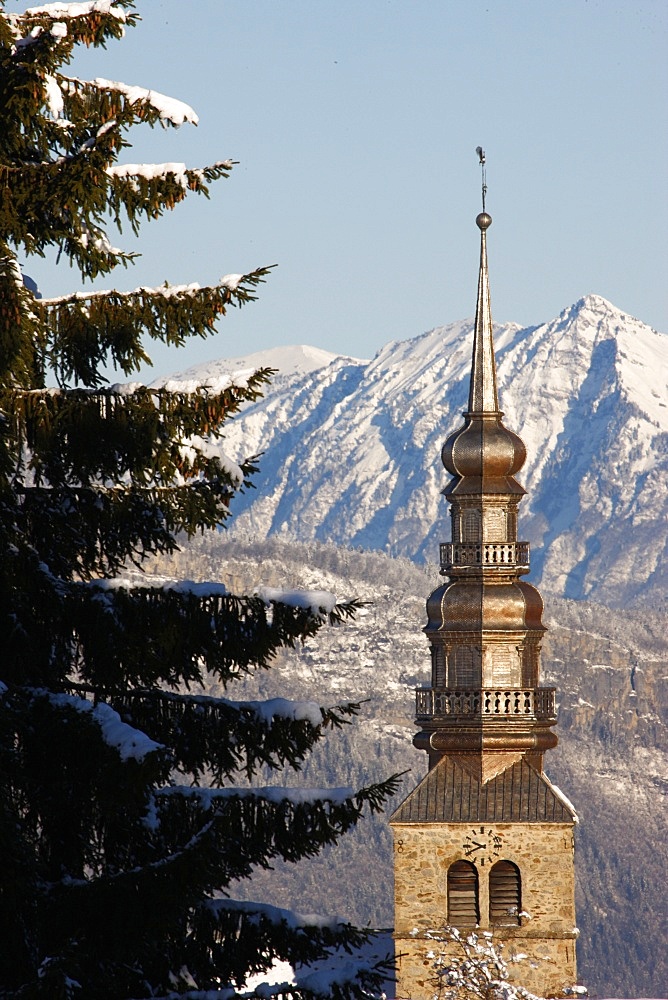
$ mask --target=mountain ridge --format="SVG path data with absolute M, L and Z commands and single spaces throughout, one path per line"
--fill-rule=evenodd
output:
M 520 507 L 520 535 L 532 543 L 532 579 L 566 597 L 614 604 L 646 600 L 666 593 L 662 555 L 668 547 L 668 410 L 663 373 L 668 369 L 668 339 L 599 296 L 589 295 L 563 310 L 554 320 L 526 328 L 510 322 L 494 327 L 500 402 L 507 426 L 522 436 L 529 456 L 519 477 L 529 494 Z M 387 343 L 369 362 L 324 353 L 324 365 L 281 375 L 263 398 L 239 414 L 226 436 L 224 450 L 235 457 L 263 452 L 257 488 L 234 500 L 233 534 L 264 537 L 272 534 L 384 551 L 422 561 L 437 558 L 438 542 L 448 540 L 447 510 L 440 494 L 448 479 L 439 462 L 441 443 L 460 422 L 467 403 L 473 321 L 448 323 L 411 339 Z

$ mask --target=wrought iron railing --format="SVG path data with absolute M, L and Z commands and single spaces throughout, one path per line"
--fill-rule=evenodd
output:
M 512 688 L 456 690 L 446 689 L 420 688 L 416 689 L 416 713 L 418 717 L 426 718 L 456 716 L 528 716 L 541 719 L 555 717 L 555 688 L 547 687 L 540 687 L 531 689 L 518 689 Z
M 492 566 L 505 567 L 529 567 L 529 542 L 521 541 L 516 542 L 470 543 L 465 542 L 445 543 L 440 544 L 440 560 L 442 569 L 447 570 L 452 567 L 476 567 L 481 566 L 488 567 Z

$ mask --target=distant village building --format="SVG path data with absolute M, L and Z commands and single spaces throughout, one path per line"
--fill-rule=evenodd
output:
M 432 655 L 431 686 L 417 689 L 416 722 L 421 728 L 413 743 L 429 755 L 429 773 L 393 814 L 395 890 L 395 944 L 398 961 L 397 997 L 425 1000 L 434 994 L 434 973 L 427 933 L 448 924 L 466 933 L 476 930 L 493 932 L 494 941 L 502 941 L 512 980 L 543 997 L 559 996 L 576 981 L 573 830 L 577 819 L 572 806 L 543 772 L 543 754 L 556 745 L 555 689 L 539 685 L 543 602 L 537 589 L 521 579 L 529 570 L 529 543 L 517 540 L 517 509 L 525 491 L 515 478 L 527 457 L 521 439 L 503 425 L 497 394 L 487 262 L 486 234 L 492 219 L 483 209 L 476 221 L 481 233 L 480 269 L 468 408 L 463 425 L 443 445 L 442 462 L 452 477 L 444 492 L 451 506 L 451 541 L 441 545 L 441 571 L 449 579 L 428 597 L 426 632 Z

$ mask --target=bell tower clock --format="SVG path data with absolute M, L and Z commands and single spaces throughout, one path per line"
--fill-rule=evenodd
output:
M 487 233 L 492 221 L 486 210 L 483 165 L 483 210 L 475 220 L 480 231 L 480 264 L 468 407 L 463 425 L 444 442 L 441 459 L 451 479 L 443 492 L 451 506 L 452 540 L 440 546 L 441 571 L 446 580 L 428 597 L 426 635 L 431 647 L 432 682 L 416 691 L 416 746 L 428 754 L 429 772 L 390 818 L 395 840 L 395 941 L 398 972 L 397 997 L 425 1000 L 433 995 L 427 934 L 448 924 L 466 932 L 479 928 L 503 943 L 513 981 L 542 997 L 562 996 L 576 981 L 574 885 L 574 808 L 543 772 L 543 756 L 556 742 L 555 688 L 540 686 L 540 650 L 544 631 L 541 595 L 524 577 L 529 571 L 529 543 L 517 538 L 518 506 L 525 492 L 515 477 L 527 455 L 521 439 L 504 426 L 498 403 L 487 263 Z

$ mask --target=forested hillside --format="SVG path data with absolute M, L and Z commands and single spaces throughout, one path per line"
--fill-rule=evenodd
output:
M 667 778 L 668 772 L 668 645 L 659 613 L 612 611 L 602 606 L 552 597 L 544 591 L 548 632 L 544 645 L 543 682 L 558 686 L 560 746 L 546 756 L 546 772 L 574 801 L 581 821 L 577 831 L 577 891 L 580 977 L 594 996 L 661 996 L 667 982 L 665 873 L 668 868 Z M 356 596 L 369 602 L 355 621 L 281 654 L 274 667 L 248 682 L 247 697 L 309 697 L 328 705 L 350 699 L 364 701 L 361 724 L 344 728 L 308 765 L 305 776 L 312 785 L 368 782 L 409 767 L 399 801 L 426 771 L 426 758 L 412 747 L 414 687 L 429 680 L 428 646 L 422 632 L 425 598 L 439 579 L 436 567 L 418 567 L 406 559 L 318 544 L 299 545 L 271 538 L 262 542 L 231 541 L 222 534 L 212 538 L 194 540 L 154 570 L 174 576 L 221 580 L 237 593 L 259 584 L 327 588 L 342 598 Z M 391 838 L 385 815 L 313 862 L 282 866 L 255 876 L 253 888 L 241 886 L 239 892 L 256 895 L 259 882 L 276 904 L 339 914 L 358 922 L 388 927 L 392 924 Z

